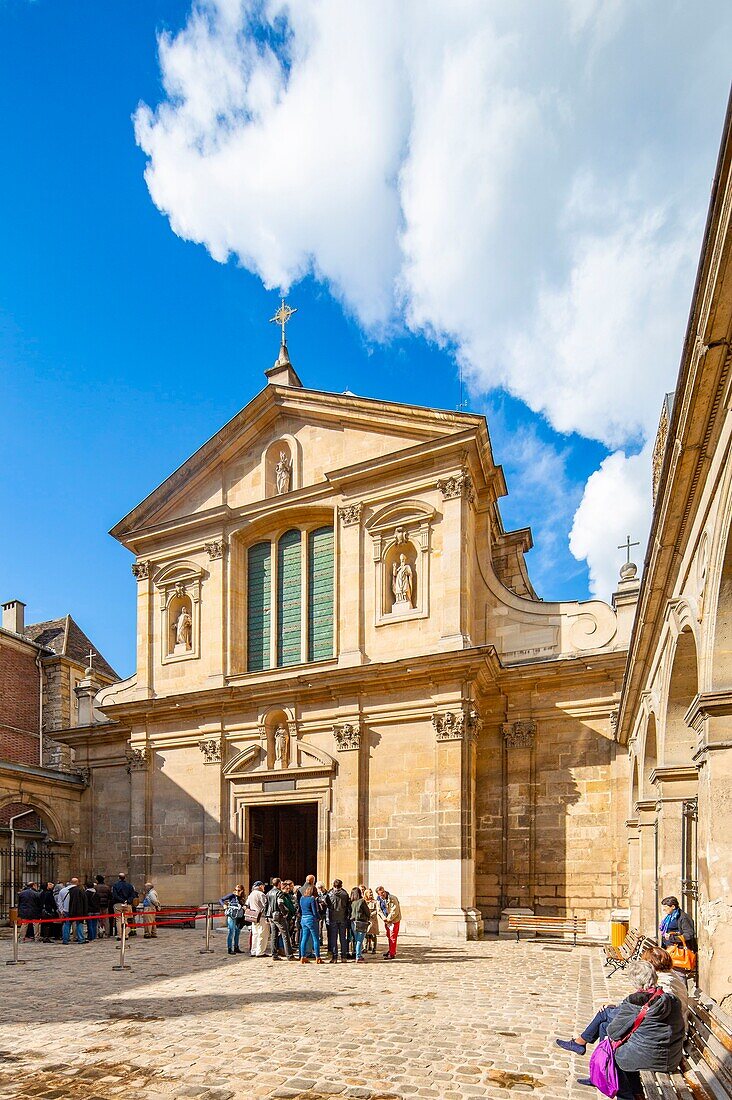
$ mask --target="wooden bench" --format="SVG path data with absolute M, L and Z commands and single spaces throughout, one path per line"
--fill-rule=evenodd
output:
M 671 1074 L 645 1071 L 640 1074 L 645 1095 L 649 1100 L 729 1100 L 732 1096 L 732 1020 L 713 1002 L 706 999 L 689 1001 L 689 1022 L 684 1057 L 678 1071 Z
M 556 935 L 568 933 L 573 934 L 575 946 L 577 942 L 577 935 L 586 933 L 587 922 L 585 918 L 580 918 L 575 916 L 559 917 L 523 915 L 509 915 L 508 922 L 508 932 L 515 932 L 518 943 L 521 931 Z
M 648 942 L 644 936 L 636 929 L 629 929 L 622 944 L 618 947 L 611 945 L 605 945 L 603 949 L 605 956 L 605 965 L 611 967 L 611 975 L 615 970 L 624 968 L 630 961 L 638 958 Z

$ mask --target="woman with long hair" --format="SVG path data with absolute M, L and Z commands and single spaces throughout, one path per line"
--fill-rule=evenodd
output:
M 227 920 L 228 933 L 227 940 L 227 950 L 229 955 L 242 954 L 239 945 L 240 934 L 245 922 L 245 910 L 246 892 L 242 884 L 236 884 L 234 890 L 221 898 L 220 903 L 224 908 Z
M 355 949 L 355 963 L 364 962 L 363 953 L 363 943 L 371 922 L 371 913 L 359 887 L 354 887 L 350 894 L 350 923 Z
M 378 934 L 379 930 L 377 904 L 372 888 L 365 888 L 363 892 L 363 897 L 369 911 L 370 917 L 370 921 L 369 928 L 366 934 L 364 951 L 367 953 L 375 954 L 377 949 Z
M 320 951 L 319 921 L 320 917 L 314 887 L 310 883 L 304 887 L 299 901 L 300 923 L 300 943 L 299 948 L 301 965 L 309 962 L 309 954 L 311 950 L 316 963 L 321 964 Z

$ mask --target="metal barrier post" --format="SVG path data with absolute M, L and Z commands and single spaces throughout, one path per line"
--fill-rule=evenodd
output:
M 120 954 L 119 963 L 111 968 L 116 971 L 131 970 L 130 966 L 125 964 L 125 958 L 127 934 L 127 925 L 126 914 L 124 911 L 120 913 L 121 921 Z
M 13 960 L 6 960 L 6 965 L 14 965 L 25 964 L 28 960 L 19 960 L 19 932 L 20 926 L 16 918 L 13 924 Z
M 211 942 L 212 909 L 211 903 L 207 903 L 206 908 L 205 931 L 205 947 L 201 949 L 199 953 L 204 954 L 209 953 L 213 953 L 213 948 L 210 946 Z

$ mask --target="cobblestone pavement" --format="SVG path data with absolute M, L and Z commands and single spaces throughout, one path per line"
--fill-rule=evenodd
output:
M 227 955 L 223 934 L 213 934 L 214 954 L 199 954 L 204 939 L 199 931 L 161 929 L 157 940 L 133 939 L 128 955 L 131 971 L 113 972 L 118 946 L 109 939 L 89 945 L 21 945 L 25 966 L 5 967 L 12 955 L 9 940 L 0 941 L 0 983 L 3 1021 L 0 1027 L 0 1099 L 5 1100 L 110 1100 L 116 1096 L 144 1100 L 291 1097 L 313 1100 L 335 1096 L 380 1100 L 499 1098 L 529 1095 L 544 1100 L 594 1100 L 595 1092 L 575 1082 L 587 1070 L 586 1060 L 566 1055 L 553 1044 L 556 1034 L 569 1035 L 600 1003 L 622 997 L 622 979 L 614 979 L 610 994 L 598 948 L 494 940 L 447 946 L 405 940 L 394 963 L 371 956 L 366 965 L 345 964 L 316 966 Z

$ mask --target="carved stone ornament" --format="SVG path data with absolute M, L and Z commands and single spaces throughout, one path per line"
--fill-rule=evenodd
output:
M 473 707 L 466 710 L 441 714 L 436 713 L 432 715 L 432 723 L 436 733 L 436 741 L 461 740 L 465 738 L 472 740 L 476 739 L 482 725 L 482 721 Z
M 146 747 L 130 747 L 126 750 L 127 766 L 128 773 L 135 771 L 141 771 L 146 769 L 148 765 L 148 753 Z
M 503 724 L 503 732 L 505 744 L 507 748 L 519 748 L 532 747 L 536 732 L 536 723 L 532 720 L 518 720 L 513 722 Z
M 131 569 L 133 575 L 138 581 L 149 578 L 150 573 L 150 562 L 147 560 L 142 560 L 132 564 Z
M 664 400 L 659 421 L 652 457 L 652 494 L 654 505 L 656 500 L 668 435 L 669 425 L 669 411 L 667 401 Z
M 362 502 L 356 502 L 354 503 L 342 506 L 338 510 L 340 519 L 343 526 L 352 526 L 359 523 L 363 506 Z
M 401 525 L 395 528 L 394 537 L 394 541 L 396 546 L 402 545 L 409 541 L 409 534 L 407 529 Z
M 217 738 L 211 738 L 199 741 L 199 748 L 204 758 L 204 765 L 221 763 L 222 758 L 221 741 Z
M 225 543 L 223 539 L 219 539 L 204 543 L 204 548 L 210 560 L 214 560 L 221 559 L 223 555 Z
M 616 739 L 619 715 L 619 710 L 616 708 L 610 712 L 609 721 L 610 729 L 614 739 Z
M 362 736 L 360 724 L 345 723 L 342 725 L 333 725 L 333 733 L 338 751 L 358 750 L 361 745 L 361 738 Z
M 437 481 L 437 487 L 441 493 L 444 500 L 463 498 L 470 503 L 474 502 L 475 495 L 471 475 L 464 469 L 459 473 Z
M 79 766 L 74 768 L 74 773 L 79 776 L 87 787 L 89 787 L 91 775 L 91 768 Z

